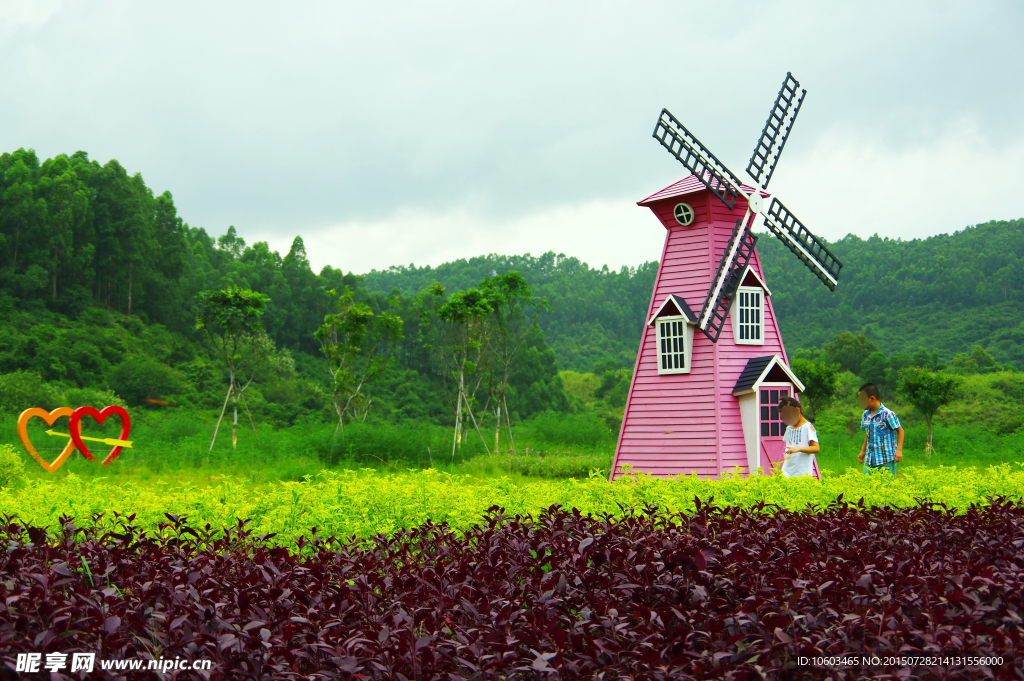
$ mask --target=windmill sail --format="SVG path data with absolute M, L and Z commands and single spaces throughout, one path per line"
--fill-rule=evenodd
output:
M 740 180 L 727 168 L 675 118 L 667 109 L 663 109 L 652 136 L 657 140 L 732 211 L 735 198 L 741 195 L 739 188 L 741 184 Z
M 788 72 L 746 170 L 759 188 L 748 193 L 738 178 L 678 121 L 667 109 L 663 109 L 652 135 L 710 191 L 732 211 L 737 197 L 749 201 L 744 217 L 738 221 L 724 253 L 701 313 L 698 325 L 712 342 L 716 342 L 728 316 L 733 295 L 739 284 L 738 280 L 753 255 L 756 238 L 750 231 L 752 214 L 762 214 L 768 229 L 776 236 L 830 289 L 834 291 L 842 264 L 829 250 L 824 242 L 809 231 L 778 199 L 773 199 L 766 211 L 760 190 L 767 187 L 803 102 L 806 92 Z
M 829 289 L 834 291 L 842 264 L 829 250 L 824 242 L 810 232 L 777 198 L 773 198 L 772 202 L 764 216 L 766 227 L 778 237 Z
M 788 72 L 774 104 L 771 110 L 760 138 L 755 148 L 747 168 L 748 173 L 762 189 L 767 187 L 807 91 Z
M 739 278 L 751 259 L 757 239 L 746 226 L 746 220 L 750 215 L 749 211 L 742 219 L 738 220 L 724 252 L 712 286 L 709 292 L 699 320 L 699 326 L 712 342 L 716 343 L 728 314 L 733 295 L 740 283 Z

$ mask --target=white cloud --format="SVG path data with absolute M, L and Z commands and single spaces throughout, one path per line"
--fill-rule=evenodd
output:
M 814 233 L 833 241 L 849 233 L 865 238 L 877 232 L 882 237 L 921 238 L 940 233 L 947 233 L 993 219 L 1015 219 L 1024 214 L 1020 201 L 1024 164 L 1024 139 L 1012 139 L 1000 144 L 992 142 L 975 124 L 967 120 L 949 128 L 928 143 L 894 150 L 865 135 L 833 130 L 821 136 L 805 156 L 781 159 L 770 188 Z
M 950 232 L 991 219 L 1013 219 L 1021 215 L 1019 181 L 1024 175 L 1024 139 L 997 146 L 987 139 L 977 125 L 966 120 L 942 133 L 932 144 L 893 149 L 861 132 L 834 129 L 823 134 L 803 154 L 784 153 L 770 188 L 814 233 L 833 241 L 851 233 L 866 238 L 872 234 L 909 239 Z M 369 220 L 349 220 L 302 233 L 311 263 L 317 272 L 324 264 L 359 273 L 405 264 L 432 265 L 488 253 L 539 255 L 549 250 L 576 257 L 594 267 L 608 266 L 614 269 L 660 258 L 665 231 L 655 217 L 634 202 L 662 187 L 652 185 L 636 196 L 560 204 L 521 216 L 505 217 L 478 201 L 449 211 L 398 209 L 387 217 Z M 292 236 L 281 236 L 281 230 L 270 230 L 249 235 L 248 241 L 266 240 L 283 254 L 289 250 Z
M 9 31 L 28 28 L 38 28 L 44 24 L 57 13 L 61 6 L 60 0 L 0 0 L 0 31 Z
M 313 261 L 359 271 L 400 262 L 431 263 L 493 251 L 509 253 L 563 251 L 594 264 L 635 264 L 660 255 L 661 227 L 633 202 L 683 175 L 684 170 L 649 137 L 658 112 L 665 105 L 737 173 L 743 169 L 783 75 L 789 69 L 810 91 L 772 187 L 814 232 L 833 239 L 848 232 L 925 235 L 996 217 L 1020 217 L 1012 188 L 1024 183 L 1019 157 L 1024 141 L 1024 82 L 1017 76 L 1024 59 L 1024 4 L 1010 0 L 979 3 L 874 0 L 844 5 L 796 0 L 718 4 L 673 0 L 647 3 L 425 2 L 400 6 L 319 0 L 286 7 L 260 0 L 245 5 L 187 0 L 141 3 L 107 0 L 73 3 L 0 0 L 0 51 L 5 55 L 4 106 L 0 107 L 0 152 L 34 147 L 42 158 L 83 150 L 102 163 L 115 158 L 159 193 L 170 189 L 183 219 L 218 235 L 233 223 L 248 242 L 263 238 L 285 251 L 295 233 L 306 237 Z
M 394 265 L 438 265 L 444 262 L 490 253 L 539 255 L 548 251 L 569 255 L 598 268 L 606 264 L 614 269 L 660 258 L 665 230 L 647 208 L 637 206 L 634 199 L 598 200 L 574 205 L 563 205 L 520 217 L 505 219 L 474 206 L 445 212 L 420 212 L 403 209 L 384 219 L 369 221 L 350 221 L 302 234 L 309 259 L 315 272 L 327 264 L 347 271 L 361 273 Z M 251 241 L 265 240 L 283 255 L 290 247 L 292 237 L 280 237 L 276 231 L 253 235 Z
M 825 132 L 803 155 L 784 154 L 770 188 L 814 233 L 833 241 L 851 233 L 865 238 L 875 233 L 884 237 L 921 238 L 993 219 L 1012 219 L 1021 216 L 1019 178 L 1024 177 L 1024 139 L 997 146 L 987 139 L 975 124 L 964 122 L 944 132 L 934 143 L 894 150 L 861 133 L 836 130 Z M 594 267 L 608 266 L 614 269 L 660 258 L 665 231 L 655 217 L 634 202 L 662 187 L 652 185 L 636 196 L 560 204 L 522 216 L 504 217 L 479 202 L 448 211 L 400 209 L 389 216 L 373 220 L 350 220 L 302 233 L 313 269 L 328 265 L 359 273 L 403 264 L 432 265 L 488 253 L 539 255 L 549 250 L 574 256 Z M 265 240 L 283 254 L 289 249 L 292 237 L 273 230 L 250 235 L 249 241 Z

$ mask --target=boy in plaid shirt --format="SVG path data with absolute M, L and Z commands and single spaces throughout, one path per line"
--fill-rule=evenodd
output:
M 861 429 L 865 431 L 865 438 L 858 459 L 864 466 L 864 473 L 868 475 L 872 470 L 887 469 L 896 477 L 896 462 L 902 461 L 902 448 L 904 440 L 904 431 L 896 414 L 881 403 L 879 390 L 874 384 L 866 383 L 858 391 L 857 395 L 859 406 L 865 410 L 862 416 Z

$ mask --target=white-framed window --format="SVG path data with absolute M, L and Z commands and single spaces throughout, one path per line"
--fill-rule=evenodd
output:
M 733 305 L 733 326 L 734 336 L 736 344 L 759 345 L 764 345 L 764 303 L 765 291 L 760 287 L 754 287 L 740 286 L 736 292 Z
M 657 336 L 658 352 L 658 374 L 673 374 L 690 373 L 693 332 L 693 325 L 683 316 L 667 316 L 654 319 Z

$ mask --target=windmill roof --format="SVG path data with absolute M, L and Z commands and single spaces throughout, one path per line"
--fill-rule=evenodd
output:
M 657 317 L 659 317 L 666 306 L 670 304 L 674 305 L 680 314 L 692 323 L 697 323 L 697 318 L 685 300 L 681 295 L 669 294 L 646 324 L 651 325 Z
M 706 190 L 706 186 L 702 183 L 696 175 L 691 174 L 644 199 L 638 202 L 637 205 L 645 206 L 660 200 L 670 198 L 686 195 Z M 745 184 L 741 184 L 741 188 L 748 193 L 753 192 L 755 188 Z M 767 197 L 771 194 L 761 190 L 762 197 Z
M 765 283 L 763 278 L 757 273 L 757 271 L 748 264 L 745 268 L 738 280 L 741 286 L 750 284 L 747 283 L 749 278 L 753 278 L 763 289 L 766 295 L 770 296 L 772 295 L 770 290 Z
M 780 379 L 787 379 L 793 382 L 799 392 L 803 392 L 805 387 L 788 366 L 784 364 L 778 354 L 758 357 L 750 358 L 740 375 L 732 391 L 734 395 L 754 390 L 763 381 L 768 379 L 773 373 L 778 373 Z
M 762 374 L 774 358 L 774 355 L 750 358 L 743 371 L 740 375 L 733 389 L 734 393 L 750 389 L 755 385 Z

